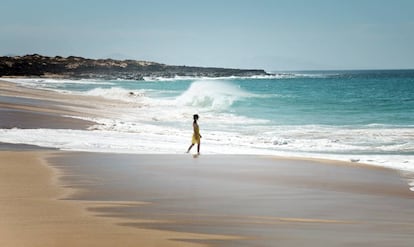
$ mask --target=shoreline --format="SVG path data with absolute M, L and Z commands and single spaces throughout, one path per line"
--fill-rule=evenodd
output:
M 108 118 L 106 111 L 104 114 L 104 109 L 111 108 L 116 110 L 111 110 L 112 118 L 117 119 L 116 114 L 126 114 L 126 112 L 116 112 L 119 107 L 128 107 L 128 109 L 138 109 L 142 107 L 142 103 L 134 103 L 113 99 L 103 98 L 99 96 L 64 94 L 49 90 L 43 89 L 35 89 L 12 82 L 7 81 L 7 78 L 0 77 L 0 112 L 3 116 L 0 120 L 0 129 L 11 129 L 16 128 L 25 129 L 45 129 L 43 135 L 47 135 L 47 130 L 59 129 L 76 130 L 99 130 L 102 123 L 99 119 Z M 309 154 L 301 155 L 297 155 L 289 153 L 283 154 L 271 154 L 265 151 L 264 153 L 245 153 L 252 155 L 269 156 L 299 160 L 319 161 L 331 163 L 338 162 L 343 162 L 349 165 L 359 165 L 377 168 L 387 168 L 396 170 L 403 174 L 414 189 L 414 171 L 403 165 L 392 167 L 386 164 L 381 164 L 377 162 L 361 161 L 357 159 L 354 161 L 348 157 L 344 157 L 325 155 L 316 155 Z M 125 150 L 116 151 L 108 150 L 102 152 L 125 153 L 135 153 L 146 154 L 145 150 L 125 152 Z M 38 143 L 22 143 L 22 145 L 36 146 Z M 68 148 L 72 151 L 95 152 L 95 150 L 72 150 Z M 49 147 L 45 146 L 44 149 L 63 149 L 58 147 Z M 113 122 L 114 126 L 120 123 Z M 161 154 L 168 154 L 164 152 L 158 152 Z M 7 142 L 3 141 L 3 147 Z M 117 108 L 113 108 L 116 104 Z M 32 133 L 35 135 L 39 133 Z
M 45 146 L 58 148 L 64 150 L 94 152 L 98 151 L 120 153 L 181 153 L 182 150 L 165 147 L 178 145 L 187 146 L 188 141 L 185 135 L 187 131 L 173 128 L 169 130 L 164 126 L 157 126 L 158 117 L 152 117 L 150 127 L 146 122 L 145 116 L 146 106 L 145 100 L 135 99 L 138 95 L 130 98 L 127 91 L 123 92 L 128 99 L 124 101 L 120 99 L 111 99 L 100 96 L 61 93 L 50 90 L 35 89 L 11 82 L 5 82 L 0 79 L 0 111 L 6 112 L 5 116 L 11 115 L 10 119 L 21 119 L 14 122 L 14 125 L 33 130 L 5 130 L 7 138 L 0 141 L 6 142 L 18 139 L 23 143 L 35 145 L 41 143 L 49 144 Z M 234 153 L 264 155 L 271 155 L 301 159 L 321 159 L 370 165 L 380 167 L 386 167 L 399 170 L 408 174 L 414 173 L 411 156 L 405 155 L 362 155 L 350 153 L 341 154 L 317 153 L 300 153 L 287 150 L 283 151 L 266 147 L 253 147 L 249 145 L 237 145 L 237 149 L 232 148 L 228 142 L 224 147 L 230 151 L 220 151 L 222 147 L 212 130 L 213 135 L 204 142 L 203 149 L 207 154 L 220 153 Z M 154 137 L 145 133 L 143 129 L 148 127 L 154 128 L 153 132 L 157 132 L 158 141 L 154 146 Z M 38 123 L 31 124 L 23 118 L 21 113 L 26 116 L 31 115 Z M 42 138 L 44 136 L 56 136 L 61 138 L 55 142 Z M 0 126 L 11 127 L 10 121 L 4 120 L 8 125 L 3 124 L 0 119 Z M 130 121 L 128 115 L 135 111 L 141 111 L 137 114 L 137 120 L 133 113 Z M 56 115 L 66 121 L 56 122 Z M 57 129 L 68 129 L 69 132 L 62 132 Z M 90 130 L 102 131 L 94 134 Z M 113 144 L 114 148 L 109 145 L 101 145 L 107 143 Z M 83 125 L 71 124 L 71 122 L 77 122 Z M 140 139 L 141 143 L 130 141 Z M 84 145 L 77 140 L 85 140 Z M 40 130 L 31 128 L 45 128 Z M 192 134 L 188 130 L 188 137 Z
M 141 109 L 142 103 L 122 101 L 118 99 L 110 99 L 97 96 L 76 95 L 60 93 L 49 90 L 26 87 L 14 82 L 8 82 L 6 78 L 0 76 L 0 112 L 4 116 L 0 121 L 0 128 L 10 129 L 15 127 L 19 127 L 23 129 L 33 129 L 44 128 L 44 131 L 33 131 L 32 135 L 42 136 L 50 134 L 63 134 L 57 129 L 80 130 L 111 130 L 111 128 L 124 124 L 122 122 L 112 121 L 107 121 L 109 114 L 113 120 L 123 115 L 122 110 L 123 107 Z M 356 164 L 387 168 L 399 170 L 406 175 L 408 179 L 414 181 L 414 170 L 410 166 L 412 162 L 406 157 L 394 156 L 398 160 L 397 164 L 383 163 L 382 158 L 378 156 L 375 161 L 369 159 L 361 160 L 360 157 L 354 158 L 350 155 L 343 155 L 319 154 L 315 155 L 311 153 L 303 154 L 285 153 L 281 152 L 274 154 L 269 150 L 246 150 L 238 153 L 245 153 L 255 155 L 270 155 L 278 157 L 287 157 L 295 159 L 312 160 L 327 160 L 327 162 L 346 162 L 352 165 Z M 113 150 L 103 150 L 104 152 L 127 153 L 152 153 L 153 148 L 145 148 L 146 143 L 128 151 L 128 149 Z M 67 150 L 91 152 L 98 151 L 93 149 L 95 144 L 91 143 L 91 149 L 78 150 L 74 149 L 56 146 L 51 146 L 45 147 Z M 87 138 L 88 132 L 77 132 L 73 134 L 72 141 L 76 141 L 76 134 L 81 138 Z M 210 153 L 215 153 L 215 149 L 207 150 L 205 144 L 203 149 Z M 32 145 L 37 145 L 36 141 L 25 144 Z M 48 130 L 56 129 L 57 131 L 49 133 Z M 10 135 L 19 135 L 19 133 L 13 133 Z M 180 153 L 175 149 L 173 153 Z M 167 152 L 159 151 L 158 153 L 169 153 Z M 112 138 L 117 138 L 115 134 Z M 162 143 L 163 146 L 168 143 Z M 120 140 L 114 139 L 115 142 Z M 242 146 L 240 150 L 244 150 Z

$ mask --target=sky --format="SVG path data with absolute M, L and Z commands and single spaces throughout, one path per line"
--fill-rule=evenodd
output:
M 270 71 L 305 70 L 384 69 L 414 69 L 414 1 L 410 0 L 227 0 L 95 0 L 25 0 L 1 0 L 0 9 L 0 55 L 20 55 L 36 53 L 49 56 L 68 56 L 72 55 L 93 58 L 133 59 L 152 61 L 174 65 L 263 69 Z

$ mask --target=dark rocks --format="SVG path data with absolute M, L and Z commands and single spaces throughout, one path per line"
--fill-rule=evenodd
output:
M 63 57 L 59 56 L 51 57 L 34 54 L 30 55 L 9 57 L 8 56 L 0 57 L 0 76 L 29 76 L 52 77 L 80 78 L 103 79 L 119 79 L 142 80 L 146 77 L 159 78 L 157 77 L 169 78 L 173 78 L 177 76 L 188 77 L 222 77 L 237 76 L 244 77 L 262 75 L 269 75 L 263 70 L 251 70 L 204 67 L 178 66 L 167 65 L 158 63 L 145 61 L 127 60 L 101 59 L 89 59 L 75 56 Z

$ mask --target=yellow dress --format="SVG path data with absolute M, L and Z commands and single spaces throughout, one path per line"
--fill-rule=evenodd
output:
M 194 123 L 193 126 L 194 134 L 193 132 L 192 140 L 192 144 L 199 144 L 200 142 L 200 136 L 201 138 L 199 131 L 199 127 L 197 123 Z

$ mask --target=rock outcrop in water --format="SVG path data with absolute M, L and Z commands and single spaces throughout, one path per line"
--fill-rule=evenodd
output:
M 194 77 L 219 77 L 240 76 L 244 77 L 262 75 L 269 75 L 263 70 L 253 70 L 235 69 L 185 66 L 175 66 L 152 62 L 131 60 L 97 59 L 89 59 L 75 56 L 63 57 L 59 56 L 51 57 L 34 54 L 33 55 L 17 56 L 12 57 L 6 56 L 0 57 L 0 76 L 29 76 L 52 77 L 77 78 L 114 79 L 123 79 L 142 80 L 146 77 L 154 77 L 173 78 L 177 76 Z

